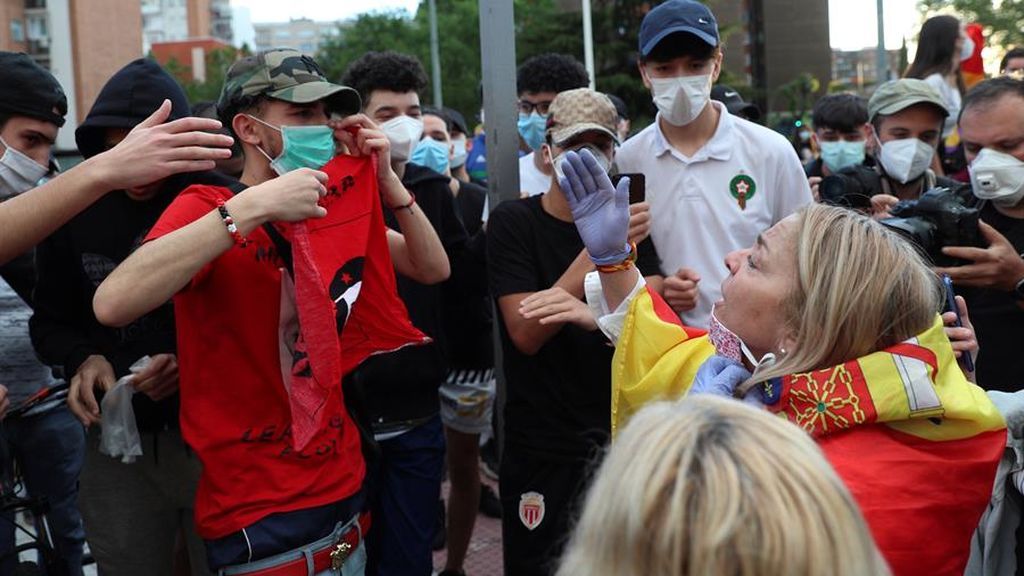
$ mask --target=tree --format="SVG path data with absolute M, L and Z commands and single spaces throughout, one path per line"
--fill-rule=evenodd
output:
M 651 6 L 650 0 L 592 0 L 596 85 L 599 90 L 617 95 L 626 102 L 636 125 L 641 126 L 652 119 L 655 111 L 650 94 L 642 83 L 637 65 L 637 41 L 641 21 Z M 316 58 L 332 80 L 338 81 L 349 63 L 370 50 L 392 50 L 417 56 L 430 76 L 428 0 L 421 0 L 416 13 L 411 15 L 404 11 L 377 12 L 361 15 L 353 21 L 340 25 L 338 34 L 322 46 Z M 480 109 L 481 54 L 479 32 L 479 0 L 436 0 L 444 104 L 460 111 L 469 119 Z M 521 63 L 530 57 L 549 52 L 565 53 L 584 61 L 581 12 L 566 7 L 567 2 L 552 0 L 514 0 L 517 63 Z M 720 80 L 748 95 L 750 89 L 743 80 L 726 72 Z M 720 29 L 723 39 L 740 28 L 734 23 L 724 23 Z M 430 103 L 432 91 L 429 85 L 421 96 L 424 103 Z
M 977 22 L 985 27 L 991 45 L 1008 47 L 1014 45 L 1024 45 L 1024 28 L 1020 27 L 1024 19 L 1024 0 L 1002 0 L 998 2 L 991 0 L 919 0 L 919 5 L 922 9 L 930 12 L 951 9 L 958 13 L 965 21 Z

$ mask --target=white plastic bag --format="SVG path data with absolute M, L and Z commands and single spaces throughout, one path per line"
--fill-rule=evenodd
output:
M 142 455 L 141 442 L 136 423 L 132 402 L 135 389 L 131 384 L 134 375 L 146 369 L 151 360 L 148 355 L 141 358 L 130 367 L 131 374 L 120 378 L 111 390 L 106 393 L 101 404 L 101 427 L 100 452 L 115 458 L 120 457 L 123 463 L 133 463 L 137 457 Z

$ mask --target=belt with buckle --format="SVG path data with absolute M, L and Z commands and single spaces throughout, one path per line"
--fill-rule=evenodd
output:
M 358 529 L 354 524 L 336 539 L 327 541 L 312 550 L 313 566 L 313 573 L 316 574 L 328 570 L 340 571 L 345 562 L 351 554 L 361 544 L 361 535 L 365 535 L 370 526 L 370 513 L 361 513 L 358 518 Z M 270 567 L 260 569 L 250 572 L 243 572 L 236 575 L 253 576 L 309 576 L 308 568 L 305 556 L 301 556 L 295 559 Z

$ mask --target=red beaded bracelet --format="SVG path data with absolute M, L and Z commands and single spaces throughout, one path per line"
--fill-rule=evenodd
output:
M 412 208 L 416 203 L 416 198 L 414 194 L 410 192 L 410 201 L 406 204 L 398 206 L 388 206 L 393 212 L 397 212 L 399 210 L 405 209 L 410 211 L 411 214 Z
M 248 240 L 241 234 L 226 207 L 224 200 L 220 199 L 217 204 L 218 211 L 234 241 L 238 245 L 243 248 L 247 246 Z

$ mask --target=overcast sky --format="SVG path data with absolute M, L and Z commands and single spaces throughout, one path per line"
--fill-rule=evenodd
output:
M 335 20 L 348 18 L 362 12 L 402 8 L 414 12 L 420 0 L 363 0 L 353 1 L 319 0 L 232 0 L 232 5 L 249 7 L 253 23 L 286 21 L 290 18 L 306 17 L 316 20 Z M 876 0 L 829 0 L 831 30 L 830 34 L 832 47 L 847 50 L 876 44 Z M 915 0 L 885 0 L 886 47 L 895 48 L 900 46 L 904 35 L 911 36 L 919 29 L 920 19 Z

